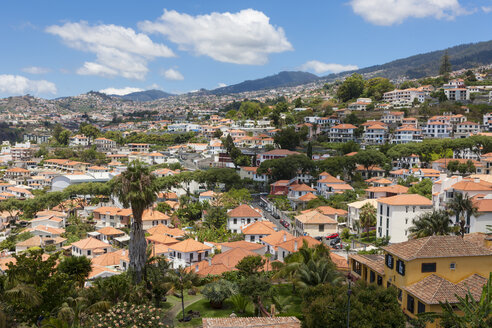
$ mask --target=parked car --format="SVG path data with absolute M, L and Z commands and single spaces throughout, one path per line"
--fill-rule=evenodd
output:
M 282 224 L 285 228 L 289 228 L 290 224 L 286 221 L 284 219 L 284 222 Z
M 335 238 L 330 240 L 330 246 L 333 246 L 340 243 L 340 238 L 338 237 Z
M 331 239 L 338 238 L 339 236 L 339 234 L 337 233 L 333 233 L 329 235 L 325 238 L 327 239 Z
M 315 238 L 315 239 L 321 242 L 322 242 L 323 238 L 324 237 L 318 236 L 313 238 Z

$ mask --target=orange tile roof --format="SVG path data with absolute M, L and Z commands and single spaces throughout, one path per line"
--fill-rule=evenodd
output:
M 231 210 L 227 213 L 229 217 L 233 217 L 231 218 L 237 217 L 241 218 L 242 217 L 252 217 L 261 218 L 262 216 L 259 212 L 254 209 L 249 205 L 245 204 L 242 204 L 237 207 L 236 208 Z
M 366 189 L 366 192 L 383 192 L 390 193 L 403 194 L 407 193 L 409 188 L 404 186 L 398 185 L 399 184 L 395 185 L 386 186 L 376 187 L 371 187 Z
M 361 263 L 366 265 L 381 275 L 385 276 L 384 267 L 384 255 L 370 254 L 351 254 L 350 253 L 349 258 L 353 259 Z
M 243 234 L 248 235 L 268 235 L 274 233 L 275 224 L 269 221 L 258 221 L 251 224 L 241 228 Z
M 295 238 L 293 235 L 286 231 L 282 230 L 274 233 L 270 235 L 263 237 L 261 240 L 266 243 L 272 246 L 276 246 L 288 240 Z M 285 238 L 286 240 L 283 239 Z
M 476 244 L 465 240 L 459 236 L 431 236 L 405 241 L 407 242 L 398 243 L 383 247 L 384 250 L 404 260 L 411 260 L 419 258 L 443 258 L 450 257 L 473 256 L 492 256 L 492 250 L 487 249 Z
M 316 190 L 312 188 L 305 184 L 293 184 L 295 185 L 291 185 L 290 188 L 291 189 L 295 191 L 306 191 L 311 192 Z
M 191 238 L 188 238 L 188 239 L 172 245 L 169 248 L 173 250 L 185 253 L 191 252 L 210 251 L 212 248 Z
M 492 191 L 492 185 L 481 180 L 479 183 L 473 181 L 467 180 L 463 180 L 459 182 L 450 187 L 456 190 L 467 191 Z
M 90 250 L 90 249 L 105 248 L 110 248 L 110 245 L 99 240 L 91 237 L 72 243 L 71 245 L 81 249 Z
M 159 234 L 168 235 L 174 237 L 181 237 L 185 235 L 185 233 L 183 230 L 176 228 L 171 228 L 166 226 L 162 224 L 159 224 L 149 229 L 146 231 L 152 235 Z
M 340 183 L 341 184 L 346 182 L 344 181 L 339 179 L 329 174 L 325 174 L 327 175 L 319 175 L 325 177 L 320 180 L 317 182 L 324 183 L 332 183 L 332 184 L 336 183 Z
M 314 210 L 307 212 L 296 216 L 295 219 L 305 224 L 335 224 L 338 222 L 331 217 L 323 214 L 318 211 Z
M 142 217 L 142 221 L 146 221 L 163 220 L 169 220 L 170 218 L 169 216 L 159 211 L 154 210 L 150 209 L 148 209 L 144 211 Z
M 92 264 L 93 264 L 106 267 L 107 266 L 115 266 L 120 264 L 120 260 L 123 259 L 127 259 L 129 255 L 127 250 L 122 249 L 114 252 L 109 252 L 105 254 L 100 255 L 91 259 Z
M 313 193 L 309 192 L 308 193 L 302 196 L 297 199 L 298 201 L 307 202 L 308 202 L 314 199 L 317 199 L 317 195 L 316 197 Z
M 311 248 L 313 247 L 321 244 L 321 242 L 309 236 L 300 236 L 295 238 L 294 238 L 280 244 L 278 246 L 290 252 L 295 252 L 304 246 L 304 242 L 306 242 L 308 247 Z M 297 241 L 297 250 L 295 250 L 295 245 Z
M 424 206 L 431 206 L 433 201 L 423 196 L 416 194 L 399 194 L 401 195 L 391 196 L 392 197 L 379 198 L 378 201 L 380 203 L 397 206 L 407 205 Z
M 238 327 L 247 328 L 259 327 L 278 328 L 301 328 L 301 323 L 299 319 L 293 316 L 287 317 L 282 317 L 251 317 L 207 318 L 203 318 L 202 321 L 203 328 L 215 328 L 219 327 L 224 328 L 234 328 Z
M 154 234 L 145 238 L 150 242 L 156 243 L 157 244 L 170 245 L 178 243 L 179 241 L 176 239 L 167 235 Z
M 345 210 L 341 209 L 336 209 L 330 206 L 324 205 L 325 206 L 320 206 L 316 208 L 316 210 L 325 215 L 333 215 L 335 214 L 340 216 L 344 216 L 348 214 L 349 213 Z
M 221 247 L 234 248 L 240 248 L 250 250 L 256 250 L 262 248 L 266 246 L 257 243 L 253 243 L 245 241 L 246 240 L 240 240 L 242 241 L 228 242 L 221 243 L 217 244 Z
M 117 229 L 113 227 L 104 227 L 96 231 L 99 232 L 101 234 L 109 236 L 116 235 L 125 234 L 125 232 L 121 230 Z

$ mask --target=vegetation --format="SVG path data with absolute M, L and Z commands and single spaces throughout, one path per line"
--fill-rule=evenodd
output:
M 416 220 L 413 220 L 413 225 L 409 229 L 410 236 L 414 238 L 419 238 L 431 236 L 436 235 L 447 235 L 451 234 L 454 230 L 452 222 L 449 218 L 448 212 L 443 210 L 438 211 L 434 210 L 434 211 L 421 214 Z

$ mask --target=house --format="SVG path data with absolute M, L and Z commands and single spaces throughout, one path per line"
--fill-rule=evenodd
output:
M 388 237 L 390 243 L 396 243 L 406 241 L 409 237 L 408 229 L 413 225 L 413 221 L 423 214 L 432 211 L 433 208 L 431 200 L 423 196 L 416 194 L 402 194 L 395 196 L 377 199 L 377 238 Z
M 279 180 L 269 185 L 271 186 L 270 187 L 270 195 L 285 196 L 289 193 L 289 190 L 290 180 Z
M 393 185 L 377 187 L 371 187 L 366 189 L 366 197 L 369 199 L 375 199 L 394 196 L 397 195 L 404 194 L 408 193 L 409 188 L 401 185 L 395 184 Z
M 60 237 L 43 237 L 36 235 L 28 239 L 17 243 L 15 249 L 16 254 L 23 252 L 33 247 L 44 248 L 48 246 L 54 246 L 56 251 L 60 250 L 67 239 Z
M 93 216 L 97 227 L 111 227 L 118 228 L 129 227 L 130 225 L 132 214 L 132 210 L 115 207 L 105 206 L 93 210 Z
M 411 142 L 422 142 L 422 130 L 418 128 L 408 125 L 403 125 L 395 130 L 393 138 L 391 139 L 391 143 L 396 144 L 403 144 Z
M 161 224 L 159 224 L 147 230 L 147 232 L 151 235 L 166 235 L 177 239 L 181 238 L 185 236 L 185 232 L 182 230 L 178 228 L 171 228 L 165 225 Z
M 107 253 L 113 249 L 109 244 L 95 238 L 89 237 L 88 238 L 72 243 L 71 246 L 72 256 L 85 256 L 89 258 L 99 255 Z
M 93 237 L 102 241 L 106 243 L 111 244 L 115 238 L 122 237 L 126 235 L 127 234 L 123 231 L 110 226 L 106 226 L 93 232 L 88 233 L 89 236 Z
M 199 262 L 208 258 L 212 248 L 191 238 L 185 240 L 169 246 L 170 259 L 171 259 L 174 268 L 183 267 L 189 266 L 194 263 Z
M 30 177 L 30 171 L 23 168 L 17 167 L 16 167 L 5 170 L 4 177 L 5 179 L 12 180 L 22 181 Z
M 265 174 L 257 174 L 257 171 L 258 167 L 250 167 L 242 166 L 244 167 L 240 167 L 239 176 L 243 179 L 247 178 L 248 179 L 259 182 L 265 182 L 268 180 L 268 176 Z
M 379 124 L 373 124 L 364 127 L 364 131 L 362 140 L 364 144 L 369 145 L 378 145 L 385 144 L 388 140 L 388 128 L 385 124 L 381 123 Z
M 233 209 L 228 211 L 227 228 L 230 231 L 234 233 L 238 233 L 241 231 L 241 227 L 254 222 L 263 220 L 263 215 L 261 212 L 261 210 L 255 209 L 249 205 L 245 204 L 242 204 L 237 207 Z
M 385 111 L 381 119 L 382 122 L 388 124 L 401 124 L 404 118 L 404 112 L 400 112 L 392 111 L 394 112 L 388 111 L 386 113 Z
M 86 147 L 90 145 L 90 139 L 87 137 L 83 135 L 74 135 L 76 136 L 71 136 L 69 139 L 69 146 L 73 147 L 78 146 Z
M 170 217 L 167 215 L 159 211 L 151 209 L 147 209 L 143 212 L 142 219 L 143 225 L 143 229 L 147 231 L 149 229 L 160 224 L 164 225 L 168 225 L 170 221 Z
M 149 152 L 150 146 L 149 144 L 143 143 L 131 143 L 127 144 L 129 151 L 130 152 L 139 152 L 137 153 L 144 152 Z
M 62 236 L 60 235 L 64 233 L 65 233 L 65 229 L 61 228 L 56 228 L 48 226 L 41 225 L 37 225 L 33 228 L 30 228 L 26 230 L 28 231 L 35 236 L 43 237 L 48 238 L 54 238 Z
M 354 134 L 357 127 L 351 124 L 340 124 L 330 128 L 329 133 L 329 138 L 330 142 L 339 142 L 341 143 L 355 140 L 355 134 Z
M 424 129 L 424 133 L 426 137 L 431 138 L 439 138 L 437 139 L 449 138 L 451 134 L 452 130 L 452 125 L 448 123 L 436 122 L 429 122 L 425 128 Z
M 309 236 L 300 236 L 289 240 L 278 245 L 278 260 L 283 262 L 288 255 L 296 252 L 302 247 L 306 244 L 307 247 L 310 248 L 321 245 L 321 242 Z
M 295 216 L 295 223 L 294 223 L 296 235 L 301 236 L 321 237 L 325 237 L 330 234 L 338 232 L 338 221 L 335 219 L 316 210 L 311 210 L 302 214 Z
M 410 88 L 401 90 L 397 89 L 387 92 L 383 93 L 383 101 L 388 102 L 392 104 L 396 104 L 411 105 L 416 99 L 419 103 L 423 103 L 428 96 L 429 93 L 421 89 L 415 88 Z
M 249 250 L 254 252 L 260 255 L 264 255 L 266 251 L 266 246 L 258 243 L 252 243 L 244 240 L 240 240 L 240 241 L 229 242 L 225 242 L 217 244 L 217 245 L 223 253 L 224 252 L 235 248 L 239 248 Z
M 112 269 L 118 271 L 126 271 L 129 266 L 129 251 L 125 249 L 121 249 L 116 251 L 103 254 L 92 258 L 91 262 L 94 266 L 98 266 L 107 268 Z
M 470 100 L 470 93 L 468 89 L 466 88 L 452 88 L 448 89 L 445 89 L 444 92 L 449 101 L 461 101 Z
M 42 216 L 44 217 L 40 217 L 33 219 L 29 221 L 31 230 L 32 229 L 39 227 L 37 226 L 49 227 L 59 229 L 61 229 L 65 227 L 65 223 L 64 219 L 58 217 L 52 216 Z
M 466 216 L 466 224 L 465 228 L 467 233 L 478 233 L 476 232 L 484 233 L 488 232 L 488 226 L 492 226 L 492 195 L 490 194 L 486 196 L 478 195 L 473 198 L 473 202 L 477 209 L 477 215 L 473 215 L 470 217 Z
M 146 238 L 148 244 L 157 245 L 162 245 L 169 246 L 175 244 L 179 242 L 180 241 L 176 239 L 167 235 L 161 234 L 154 234 L 147 237 Z
M 258 166 L 263 162 L 266 160 L 277 159 L 286 157 L 292 155 L 299 155 L 300 153 L 295 151 L 291 151 L 286 149 L 276 149 L 258 155 L 257 163 L 257 167 Z
M 276 230 L 276 225 L 270 221 L 264 220 L 266 221 L 257 221 L 245 226 L 241 227 L 241 231 L 245 237 L 245 241 L 251 242 L 253 243 L 260 242 L 261 238 L 268 235 L 273 234 Z
M 203 203 L 203 202 L 208 201 L 206 202 L 210 203 L 215 200 L 217 195 L 214 191 L 210 190 L 207 191 L 203 192 L 202 191 L 199 195 L 199 201 Z
M 367 179 L 371 177 L 380 177 L 384 176 L 385 170 L 380 167 L 376 165 L 372 165 L 368 167 L 366 167 L 362 165 L 357 165 L 355 169 L 355 172 L 360 173 L 362 177 L 362 178 Z
M 266 236 L 261 239 L 261 243 L 266 246 L 266 253 L 270 253 L 272 255 L 272 259 L 275 260 L 278 258 L 278 245 L 279 245 L 287 241 L 295 238 L 293 235 L 288 232 L 284 230 L 280 230 L 270 235 Z
M 398 301 L 405 315 L 415 319 L 418 314 L 429 312 L 440 313 L 442 309 L 440 303 L 448 302 L 452 305 L 458 303 L 457 295 L 464 298 L 469 290 L 476 302 L 480 299 L 482 288 L 487 282 L 490 272 L 490 263 L 492 263 L 492 250 L 486 248 L 458 236 L 431 236 L 394 244 L 382 248 L 385 255 L 364 255 L 354 254 L 349 255 L 350 275 L 356 279 L 360 279 L 372 284 L 377 284 L 385 288 L 392 287 L 396 288 Z M 438 327 L 438 322 L 427 324 L 428 328 Z
M 94 146 L 95 144 L 97 150 L 101 152 L 107 152 L 112 150 L 116 148 L 117 145 L 116 142 L 110 139 L 105 138 L 101 137 L 102 138 L 98 138 L 94 139 Z
M 349 104 L 348 107 L 349 110 L 364 111 L 366 111 L 369 105 L 371 105 L 372 101 L 370 98 L 359 98 L 354 102 Z
M 475 122 L 466 121 L 464 122 L 458 123 L 456 126 L 456 132 L 454 133 L 454 137 L 457 138 L 466 138 L 472 135 L 477 135 L 480 131 L 480 126 L 479 124 Z
M 319 175 L 319 179 L 317 182 L 317 193 L 325 197 L 328 197 L 333 194 L 338 193 L 342 193 L 347 190 L 353 190 L 353 187 L 348 184 L 344 181 L 338 178 L 334 177 L 328 173 L 324 172 Z
M 290 201 L 293 208 L 297 208 L 300 203 L 305 203 L 311 200 L 317 198 L 313 194 L 316 190 L 312 188 L 305 184 L 291 184 L 289 187 L 289 191 L 287 196 Z

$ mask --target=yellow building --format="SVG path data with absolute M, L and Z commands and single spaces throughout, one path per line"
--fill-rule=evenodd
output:
M 477 301 L 481 294 L 482 288 L 486 283 L 492 268 L 492 250 L 473 242 L 468 241 L 458 236 L 434 236 L 416 239 L 383 247 L 384 255 L 350 255 L 350 266 L 351 274 L 357 278 L 386 287 L 394 286 L 398 291 L 398 300 L 405 314 L 413 319 L 417 314 L 425 312 L 441 312 L 440 302 L 458 303 L 455 294 L 464 297 L 469 290 Z M 428 325 L 435 328 L 436 323 Z

